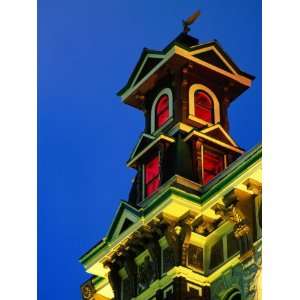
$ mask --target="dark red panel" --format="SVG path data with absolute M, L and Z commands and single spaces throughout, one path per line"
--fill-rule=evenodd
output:
M 212 99 L 204 92 L 199 90 L 195 92 L 194 98 L 195 116 L 207 122 L 212 123 L 213 123 L 213 103 Z
M 157 190 L 160 184 L 160 182 L 159 177 L 157 177 L 152 180 L 152 181 L 147 184 L 146 185 L 146 196 L 149 196 Z
M 145 163 L 145 186 L 146 196 L 150 196 L 151 194 L 157 190 L 160 184 L 160 173 L 159 156 L 156 156 L 150 160 L 146 165 Z
M 204 184 L 208 183 L 208 182 L 218 174 L 224 169 L 224 156 L 221 154 L 206 150 L 204 150 L 203 157 L 203 175 Z
M 158 101 L 156 107 L 156 129 L 160 128 L 162 125 L 166 123 L 166 122 L 169 118 L 169 97 L 166 95 L 162 95 Z

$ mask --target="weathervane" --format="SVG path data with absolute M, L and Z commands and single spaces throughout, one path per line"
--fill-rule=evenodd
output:
M 193 24 L 197 19 L 200 15 L 200 11 L 198 9 L 196 12 L 185 20 L 182 21 L 183 27 L 183 31 L 186 35 L 190 30 L 189 26 Z

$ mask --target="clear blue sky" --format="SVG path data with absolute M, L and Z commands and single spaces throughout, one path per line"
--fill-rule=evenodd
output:
M 132 0 L 113 0 L 109 1 L 89 0 L 39 0 L 38 7 L 38 161 L 39 182 L 38 189 L 38 295 L 40 300 L 71 300 L 80 299 L 79 285 L 88 278 L 77 259 L 105 235 L 121 199 L 126 199 L 134 172 L 126 168 L 125 163 L 143 128 L 143 115 L 138 111 L 121 103 L 116 93 L 126 82 L 143 48 L 162 49 L 181 31 L 181 20 L 200 8 L 202 16 L 192 28 L 191 34 L 205 42 L 217 39 L 241 69 L 256 76 L 253 86 L 230 107 L 231 134 L 242 147 L 248 149 L 261 141 L 261 14 L 260 1 L 248 0 L 209 0 L 205 1 L 179 0 L 154 0 L 150 1 Z

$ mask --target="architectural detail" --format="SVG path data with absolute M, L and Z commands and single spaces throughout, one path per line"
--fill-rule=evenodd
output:
M 89 300 L 93 298 L 95 291 L 94 287 L 90 279 L 89 281 L 87 281 L 83 286 L 82 284 L 81 291 L 83 299 Z
M 196 84 L 190 85 L 189 92 L 189 114 L 188 118 L 201 124 L 206 125 L 210 125 L 215 124 L 220 122 L 220 107 L 219 102 L 215 94 L 206 86 L 202 84 Z M 196 99 L 197 93 L 201 95 L 201 93 L 210 101 L 212 102 L 209 114 L 211 113 L 213 115 L 208 117 L 210 118 L 205 120 L 204 116 L 202 117 L 197 112 L 199 105 L 196 101 Z M 201 98 L 198 100 L 202 100 Z
M 155 131 L 162 130 L 164 126 L 166 126 L 173 118 L 173 97 L 172 90 L 169 88 L 164 88 L 156 97 L 154 101 L 153 102 L 151 110 L 151 132 L 153 135 Z M 163 102 L 161 106 L 165 106 L 161 108 L 160 115 L 164 117 L 164 119 L 162 118 L 161 124 L 159 124 L 157 118 L 159 117 L 158 114 L 158 108 L 159 101 L 163 101 L 165 98 L 166 100 L 164 104 Z
M 136 170 L 127 201 L 122 201 L 106 237 L 80 258 L 80 262 L 92 277 L 80 287 L 83 300 L 111 299 L 118 300 L 246 300 L 259 299 L 261 260 L 261 212 L 262 208 L 261 169 L 261 145 L 245 153 L 230 135 L 227 114 L 231 103 L 240 95 L 249 88 L 254 77 L 240 70 L 216 41 L 204 44 L 186 33 L 182 33 L 162 51 L 144 50 L 138 63 L 125 86 L 119 93 L 124 103 L 141 110 L 145 117 L 145 128 L 131 154 L 127 166 Z

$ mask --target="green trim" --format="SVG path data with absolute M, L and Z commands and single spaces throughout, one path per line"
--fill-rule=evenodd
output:
M 129 204 L 128 202 L 122 201 L 113 220 L 113 222 L 108 232 L 107 238 L 107 242 L 110 242 L 112 237 L 114 233 L 119 220 L 122 215 L 124 210 L 126 209 L 138 217 L 140 217 L 140 212 Z
M 166 55 L 167 52 L 171 49 L 176 46 L 185 50 L 189 52 L 195 51 L 203 48 L 211 46 L 215 46 L 218 51 L 223 55 L 237 72 L 238 73 L 242 75 L 247 77 L 252 80 L 256 78 L 254 76 L 242 71 L 234 62 L 231 58 L 223 49 L 220 44 L 217 40 L 203 44 L 199 44 L 198 46 L 192 47 L 193 48 L 184 45 L 175 40 L 175 41 L 170 43 L 166 48 L 161 51 L 156 50 L 152 50 L 144 48 L 136 66 L 130 76 L 128 81 L 124 87 L 120 90 L 117 93 L 118 96 L 122 96 L 131 85 L 144 60 L 148 54 L 157 54 Z M 164 57 L 162 57 L 163 61 Z
M 141 213 L 135 208 L 131 206 L 128 202 L 122 201 L 121 202 L 117 210 L 113 219 L 113 221 L 108 231 L 108 235 L 101 242 L 97 244 L 93 247 L 87 252 L 79 258 L 80 263 L 85 264 L 87 260 L 88 260 L 93 256 L 95 252 L 104 248 L 110 240 L 113 235 L 114 232 L 120 218 L 124 210 L 126 209 L 138 217 L 142 216 L 141 215 Z
M 131 152 L 130 157 L 128 161 L 130 161 L 135 155 L 136 157 L 136 152 L 140 145 L 142 141 L 146 138 L 149 140 L 151 140 L 149 144 L 155 139 L 155 137 L 151 135 L 146 133 L 142 133 L 139 138 L 138 142 L 137 143 L 132 151 L 132 154 Z
M 92 282 L 94 286 L 100 283 L 100 282 L 105 280 L 105 278 L 103 277 L 97 277 L 99 276 L 92 278 Z
M 210 184 L 206 185 L 203 189 L 204 194 L 201 197 L 201 203 L 202 203 L 209 199 L 213 195 L 223 188 L 229 183 L 233 180 L 243 171 L 253 164 L 262 157 L 262 145 L 258 145 L 251 150 L 243 155 L 237 160 L 233 163 L 231 165 L 228 169 L 223 172 L 213 180 Z
M 117 95 L 120 96 L 129 88 L 132 83 L 139 70 L 142 65 L 144 61 L 144 60 L 148 54 L 166 54 L 161 51 L 144 48 L 142 51 L 142 52 L 139 59 L 130 76 L 127 83 L 126 84 L 122 89 L 117 92 Z
M 186 199 L 196 203 L 199 203 L 200 199 L 200 197 L 186 192 L 177 188 L 168 186 L 165 191 L 160 194 L 155 198 L 151 199 L 149 205 L 144 208 L 144 216 L 146 217 L 148 214 L 149 213 L 161 204 L 165 199 L 170 197 L 173 195 L 180 196 Z
M 133 157 L 127 162 L 127 166 L 130 167 L 137 161 L 143 157 L 150 149 L 154 147 L 159 143 L 163 142 L 174 143 L 175 141 L 176 140 L 172 137 L 162 133 L 154 139 L 146 146 Z
M 258 145 L 251 150 L 243 155 L 237 160 L 231 164 L 229 168 L 216 177 L 213 181 L 202 189 L 203 194 L 199 196 L 194 195 L 173 187 L 168 186 L 155 197 L 155 196 L 149 201 L 149 205 L 138 210 L 130 205 L 126 202 L 122 201 L 117 212 L 109 231 L 107 238 L 95 246 L 80 258 L 80 263 L 85 264 L 95 256 L 99 250 L 103 249 L 109 242 L 114 242 L 110 239 L 120 217 L 120 216 L 125 208 L 127 209 L 139 217 L 145 217 L 158 206 L 167 198 L 173 195 L 179 196 L 198 204 L 202 203 L 206 201 L 236 178 L 242 172 L 257 161 L 262 157 L 262 145 Z

